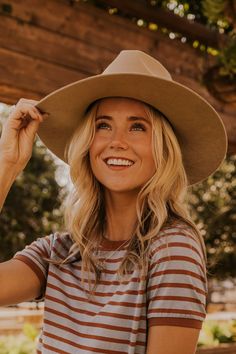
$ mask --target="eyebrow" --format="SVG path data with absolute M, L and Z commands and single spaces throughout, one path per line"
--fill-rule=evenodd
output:
M 151 124 L 149 120 L 141 116 L 129 116 L 128 119 L 128 121 L 143 121 L 150 125 Z M 100 119 L 106 119 L 110 121 L 112 120 L 112 117 L 107 115 L 99 115 L 101 116 L 97 116 L 95 120 L 96 121 Z

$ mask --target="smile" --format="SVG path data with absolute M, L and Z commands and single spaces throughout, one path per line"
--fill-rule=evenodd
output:
M 134 164 L 135 163 L 131 160 L 118 158 L 109 158 L 105 160 L 106 164 L 110 166 L 130 166 Z

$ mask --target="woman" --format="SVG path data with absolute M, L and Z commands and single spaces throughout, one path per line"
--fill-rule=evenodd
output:
M 34 138 L 36 133 L 53 152 L 68 163 L 74 188 L 68 198 L 65 211 L 65 232 L 53 234 L 38 239 L 22 251 L 18 252 L 13 259 L 0 265 L 0 281 L 1 287 L 0 304 L 4 305 L 41 297 L 45 297 L 45 309 L 43 326 L 38 345 L 38 353 L 104 353 L 191 354 L 195 352 L 200 329 L 205 316 L 206 280 L 204 243 L 184 204 L 184 197 L 188 183 L 196 183 L 206 177 L 218 167 L 224 156 L 226 148 L 225 132 L 222 123 L 213 108 L 192 91 L 173 81 L 165 68 L 153 58 L 139 51 L 123 51 L 102 74 L 74 83 L 54 92 L 39 102 L 20 99 L 4 127 L 0 142 L 1 180 L 1 201 L 2 205 L 13 181 L 30 159 Z

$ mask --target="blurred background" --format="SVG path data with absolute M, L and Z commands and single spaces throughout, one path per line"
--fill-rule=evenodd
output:
M 209 290 L 207 304 L 207 317 L 199 341 L 199 353 L 236 353 L 236 172 L 236 2 L 232 0 L 212 0 L 192 1 L 131 0 L 127 1 L 115 0 L 106 1 L 102 0 L 24 0 L 0 0 L 0 127 L 9 114 L 11 105 L 15 104 L 21 97 L 38 100 L 54 90 L 74 81 L 100 73 L 122 49 L 140 49 L 157 58 L 170 72 L 173 79 L 191 88 L 211 103 L 221 116 L 226 129 L 229 142 L 227 158 L 217 172 L 202 183 L 189 189 L 188 198 L 191 214 L 204 236 L 208 257 L 208 272 Z M 63 224 L 63 202 L 70 187 L 69 172 L 67 166 L 47 150 L 38 138 L 34 146 L 33 155 L 25 170 L 19 175 L 8 196 L 0 217 L 0 260 L 4 261 L 9 259 L 19 250 L 37 238 L 59 230 Z M 0 308 L 0 354 L 34 353 L 35 344 L 41 323 L 44 302 L 39 303 L 25 303 L 5 308 Z

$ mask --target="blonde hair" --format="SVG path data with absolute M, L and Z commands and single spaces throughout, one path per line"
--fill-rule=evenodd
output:
M 159 233 L 163 226 L 176 220 L 182 220 L 192 228 L 197 239 L 201 244 L 204 256 L 205 252 L 204 243 L 199 231 L 189 215 L 187 206 L 184 202 L 187 190 L 187 178 L 183 164 L 181 151 L 177 139 L 169 122 L 159 111 L 148 105 L 144 104 L 147 115 L 152 123 L 153 155 L 156 167 L 156 172 L 147 183 L 143 186 L 138 195 L 136 204 L 137 220 L 136 227 L 127 249 L 127 253 L 122 262 L 118 271 L 118 276 L 124 277 L 132 271 L 136 265 L 144 272 L 148 264 L 148 251 L 151 240 Z M 100 272 L 94 251 L 102 241 L 102 234 L 104 230 L 105 218 L 105 205 L 102 185 L 98 182 L 92 172 L 89 159 L 89 151 L 95 132 L 95 118 L 99 101 L 91 106 L 72 138 L 67 149 L 67 159 L 70 166 L 70 174 L 73 184 L 73 188 L 69 194 L 65 204 L 65 228 L 72 236 L 74 243 L 65 262 L 69 262 L 70 257 L 77 255 L 82 261 L 82 281 L 84 281 L 84 271 L 88 272 L 89 293 L 93 293 L 100 278 Z M 95 275 L 93 290 L 91 286 L 92 282 L 90 272 Z

